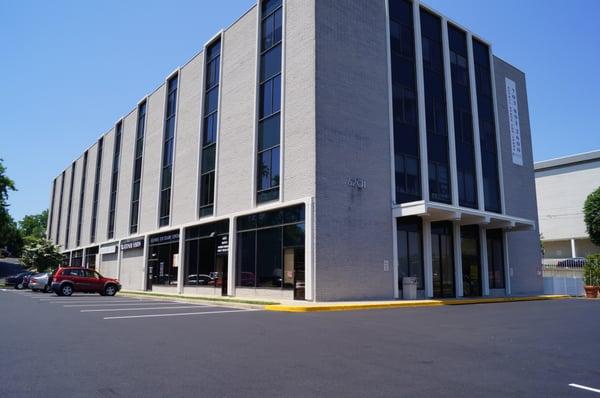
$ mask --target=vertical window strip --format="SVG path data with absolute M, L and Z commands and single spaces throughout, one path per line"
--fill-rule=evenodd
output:
M 57 227 L 55 244 L 59 246 L 60 235 L 62 216 L 62 207 L 63 201 L 65 172 L 64 170 L 61 176 L 61 183 L 59 201 L 58 208 L 58 212 Z
M 167 96 L 165 114 L 165 123 L 163 141 L 163 154 L 161 172 L 161 180 L 159 200 L 159 227 L 169 225 L 170 221 L 171 194 L 172 182 L 172 175 L 174 139 L 176 116 L 176 108 L 178 81 L 178 74 L 167 81 Z
M 88 151 L 85 151 L 84 155 L 82 172 L 81 183 L 79 198 L 78 222 L 77 226 L 76 239 L 76 247 L 79 247 L 81 243 L 81 236 L 82 220 L 84 204 L 85 189 L 86 181 L 87 168 L 88 156 Z
M 448 23 L 448 31 L 450 52 L 453 105 L 455 136 L 459 202 L 460 207 L 478 208 L 474 137 L 472 118 L 472 106 L 470 96 L 470 87 L 466 33 Z
M 448 134 L 447 123 L 446 100 L 444 65 L 441 24 L 440 18 L 421 8 L 420 14 L 425 92 L 428 165 L 430 200 L 450 204 L 451 200 L 450 168 Z
M 473 48 L 475 71 L 478 112 L 478 118 L 480 137 L 485 211 L 501 212 L 499 172 L 495 122 L 495 115 L 494 104 L 492 94 L 492 81 L 489 52 L 489 46 L 473 38 Z
M 146 100 L 138 106 L 138 114 L 136 132 L 135 154 L 132 185 L 132 194 L 130 210 L 130 234 L 134 234 L 138 232 L 139 214 L 139 203 L 141 191 L 141 177 L 142 173 L 143 151 L 145 130 L 146 110 Z
M 48 231 L 47 238 L 48 240 L 52 240 L 52 230 L 54 211 L 55 199 L 56 183 L 56 179 L 54 179 L 52 185 L 51 205 L 49 211 Z
M 420 161 L 420 142 L 418 117 L 414 28 L 412 3 L 405 0 L 389 1 L 390 44 L 393 102 L 393 124 L 396 202 L 401 203 L 420 200 L 422 196 Z
M 65 249 L 69 248 L 70 228 L 71 221 L 72 203 L 75 177 L 76 167 L 76 162 L 73 162 L 72 167 L 71 173 L 71 177 L 69 191 L 68 205 L 67 212 L 66 230 L 65 239 Z
M 219 101 L 221 45 L 221 40 L 219 39 L 206 48 L 204 104 L 203 121 L 201 163 L 200 190 L 199 217 L 209 216 L 213 214 L 214 210 L 214 197 L 216 150 L 216 144 L 218 137 L 218 123 Z
M 112 168 L 111 179 L 111 186 L 109 204 L 109 213 L 107 237 L 108 239 L 112 239 L 114 237 L 115 223 L 116 203 L 118 191 L 118 183 L 120 159 L 122 131 L 122 121 L 119 121 L 116 126 Z
M 103 149 L 103 137 L 99 139 L 98 144 L 96 163 L 95 176 L 92 209 L 91 229 L 90 234 L 90 243 L 94 243 L 96 241 L 97 219 L 98 201 L 101 176 L 101 172 Z
M 282 34 L 283 6 L 281 0 L 262 0 L 261 7 L 259 93 L 258 120 L 257 175 L 257 203 L 262 203 L 279 199 L 280 193 L 280 144 L 281 122 L 282 68 Z

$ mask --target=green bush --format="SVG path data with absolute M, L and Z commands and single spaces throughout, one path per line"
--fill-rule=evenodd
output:
M 586 261 L 584 267 L 584 281 L 585 285 L 590 286 L 600 286 L 600 254 L 594 254 L 587 256 Z

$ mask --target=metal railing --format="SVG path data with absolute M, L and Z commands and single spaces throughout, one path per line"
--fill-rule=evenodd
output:
M 562 259 L 542 259 L 543 277 L 551 277 L 555 276 L 560 277 L 583 277 L 583 270 L 585 263 L 585 258 L 566 258 Z

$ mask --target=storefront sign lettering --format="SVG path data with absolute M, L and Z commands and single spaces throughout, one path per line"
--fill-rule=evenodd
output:
M 144 238 L 134 240 L 126 241 L 121 242 L 121 250 L 123 251 L 135 249 L 143 248 L 144 244 Z

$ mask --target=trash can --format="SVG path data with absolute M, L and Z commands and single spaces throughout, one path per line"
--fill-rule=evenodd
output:
M 406 300 L 417 300 L 417 277 L 403 277 L 402 281 L 402 285 L 403 299 Z

